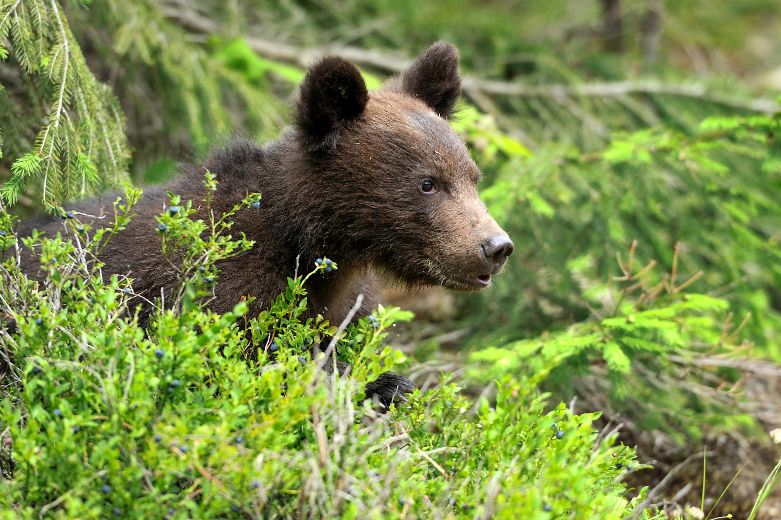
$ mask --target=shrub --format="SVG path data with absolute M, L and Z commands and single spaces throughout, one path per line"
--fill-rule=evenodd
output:
M 1 454 L 0 506 L 3 518 L 32 517 L 50 512 L 63 517 L 97 518 L 111 515 L 137 517 L 289 516 L 366 518 L 443 515 L 453 517 L 552 518 L 576 513 L 584 517 L 623 518 L 640 499 L 629 500 L 622 476 L 638 467 L 631 449 L 614 445 L 615 435 L 598 435 L 592 424 L 597 414 L 573 415 L 563 404 L 550 408 L 536 389 L 537 378 L 500 378 L 495 399 L 468 400 L 449 377 L 436 389 L 411 395 L 409 401 L 381 415 L 364 396 L 363 386 L 383 372 L 406 364 L 403 354 L 383 344 L 389 327 L 412 316 L 396 308 L 382 308 L 340 330 L 320 318 L 304 319 L 307 280 L 326 268 L 324 261 L 307 274 L 290 279 L 287 290 L 259 316 L 247 316 L 247 302 L 220 316 L 205 307 L 222 259 L 253 246 L 246 238 L 229 236 L 230 216 L 258 199 L 254 194 L 227 214 L 211 222 L 192 221 L 190 203 L 171 196 L 173 206 L 158 218 L 164 226 L 166 254 L 179 262 L 183 288 L 175 300 L 157 304 L 148 329 L 141 328 L 133 309 L 132 280 L 114 276 L 104 280 L 95 253 L 126 225 L 139 192 L 131 190 L 124 202 L 117 202 L 114 225 L 98 230 L 85 230 L 76 218 L 63 219 L 63 233 L 47 238 L 35 235 L 21 242 L 38 251 L 46 279 L 37 283 L 19 272 L 16 240 L 7 213 L 0 220 L 6 232 L 0 287 L 3 309 L 15 322 L 17 333 L 3 332 L 0 341 L 6 364 L 0 410 Z M 325 356 L 312 347 L 335 335 L 335 355 L 353 365 L 350 377 L 331 376 L 320 370 Z

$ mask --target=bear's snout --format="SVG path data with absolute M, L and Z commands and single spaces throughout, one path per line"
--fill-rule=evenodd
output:
M 493 273 L 497 272 L 504 264 L 513 251 L 514 245 L 510 238 L 506 235 L 497 235 L 484 242 L 481 246 L 481 251 L 484 258 L 488 261 L 492 268 Z

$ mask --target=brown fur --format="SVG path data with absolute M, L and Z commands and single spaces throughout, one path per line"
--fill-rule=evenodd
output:
M 106 273 L 130 274 L 135 291 L 151 299 L 171 290 L 177 278 L 162 257 L 154 216 L 164 211 L 168 190 L 198 202 L 203 196 L 202 178 L 205 168 L 216 174 L 219 183 L 213 206 L 218 213 L 231 207 L 250 192 L 261 192 L 264 198 L 260 209 L 243 209 L 235 216 L 234 232 L 244 232 L 257 245 L 249 252 L 219 264 L 219 278 L 211 307 L 220 313 L 229 310 L 243 295 L 256 297 L 253 314 L 266 307 L 285 287 L 299 260 L 301 272 L 310 270 L 316 258 L 327 256 L 338 263 L 339 270 L 310 279 L 309 310 L 340 322 L 360 292 L 367 295 L 365 310 L 373 306 L 374 272 L 408 285 L 442 285 L 451 289 L 474 290 L 481 286 L 475 278 L 497 272 L 512 245 L 495 258 L 486 255 L 485 245 L 498 238 L 510 242 L 480 201 L 476 187 L 480 173 L 463 142 L 442 117 L 449 116 L 460 91 L 456 49 L 449 44 L 438 43 L 429 48 L 401 77 L 391 81 L 383 90 L 369 94 L 357 68 L 339 57 L 327 58 L 310 68 L 295 109 L 295 124 L 278 139 L 263 146 L 241 140 L 216 153 L 202 166 L 189 166 L 170 186 L 148 190 L 140 201 L 133 222 L 109 244 L 102 255 Z M 112 195 L 76 207 L 87 213 L 105 212 Z M 38 222 L 23 226 L 23 233 L 34 226 L 51 234 L 62 224 Z M 429 195 L 420 191 L 423 179 L 434 179 L 437 191 Z M 31 257 L 23 258 L 27 271 L 34 271 Z

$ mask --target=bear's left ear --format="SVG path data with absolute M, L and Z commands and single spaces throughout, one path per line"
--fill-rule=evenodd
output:
M 356 66 L 340 57 L 326 57 L 309 69 L 300 89 L 300 95 L 295 110 L 295 123 L 304 134 L 309 149 L 315 150 L 334 146 L 339 131 L 345 123 L 356 118 L 362 114 L 368 101 L 368 91 L 360 72 Z
M 432 108 L 437 114 L 446 119 L 452 114 L 453 108 L 461 92 L 461 80 L 458 69 L 459 59 L 459 53 L 455 46 L 449 43 L 440 41 L 433 44 L 404 71 L 399 79 L 402 91 L 419 99 Z

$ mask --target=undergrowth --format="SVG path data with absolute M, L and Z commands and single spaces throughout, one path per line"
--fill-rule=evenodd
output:
M 404 370 L 405 356 L 383 343 L 390 326 L 412 316 L 400 309 L 379 307 L 374 313 L 338 329 L 321 318 L 305 319 L 306 281 L 327 268 L 325 261 L 289 281 L 288 289 L 258 316 L 247 316 L 247 302 L 239 302 L 231 312 L 218 316 L 206 307 L 223 259 L 253 246 L 246 238 L 229 236 L 230 218 L 194 221 L 189 203 L 172 196 L 171 206 L 158 218 L 168 257 L 178 264 L 183 287 L 175 299 L 156 301 L 148 329 L 140 327 L 131 279 L 103 276 L 96 252 L 127 224 L 139 192 L 133 190 L 116 204 L 114 224 L 100 230 L 85 228 L 74 213 L 65 213 L 62 232 L 53 237 L 16 238 L 7 212 L 1 217 L 4 260 L 0 274 L 0 295 L 7 324 L 0 337 L 3 365 L 0 416 L 0 518 L 28 518 L 43 516 L 91 518 L 286 517 L 325 518 L 451 517 L 552 518 L 574 515 L 585 518 L 624 518 L 642 500 L 643 490 L 632 499 L 622 477 L 639 467 L 630 448 L 615 444 L 615 435 L 599 434 L 592 425 L 598 414 L 573 415 L 564 404 L 554 405 L 535 389 L 543 375 L 498 377 L 496 399 L 469 400 L 447 376 L 436 389 L 416 393 L 384 415 L 364 396 L 364 386 L 386 370 Z M 332 354 L 353 364 L 349 378 L 321 371 L 325 355 L 314 346 L 327 343 L 333 334 L 337 340 Z M 42 280 L 30 280 L 19 270 L 19 247 L 33 248 L 41 259 Z M 251 195 L 232 211 L 244 211 L 259 195 Z

